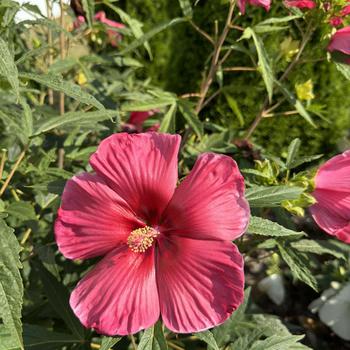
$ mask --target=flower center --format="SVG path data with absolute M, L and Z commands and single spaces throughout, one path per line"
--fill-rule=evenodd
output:
M 159 234 L 160 233 L 153 228 L 148 226 L 144 226 L 146 227 L 136 229 L 132 231 L 128 237 L 127 241 L 128 247 L 129 245 L 130 250 L 136 253 L 141 253 L 145 252 L 148 248 L 152 246 L 155 237 L 156 238 Z

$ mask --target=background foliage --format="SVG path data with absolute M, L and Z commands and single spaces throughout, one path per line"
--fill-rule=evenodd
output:
M 217 0 L 189 2 L 138 0 L 83 2 L 89 21 L 74 30 L 75 13 L 66 5 L 61 19 L 54 19 L 28 4 L 21 6 L 10 0 L 2 0 L 0 4 L 0 339 L 0 350 L 21 349 L 125 349 L 130 348 L 149 349 L 247 349 L 348 349 L 350 344 L 337 336 L 308 309 L 308 305 L 335 281 L 342 286 L 349 281 L 349 247 L 328 237 L 316 228 L 305 209 L 313 201 L 308 195 L 312 186 L 311 179 L 319 162 L 349 147 L 350 84 L 326 55 L 326 48 L 331 30 L 322 11 L 291 13 L 277 1 L 268 14 L 260 8 L 249 7 L 246 17 L 234 12 L 233 25 L 219 50 L 220 58 L 202 104 L 198 95 L 210 71 L 213 50 L 224 29 L 229 7 L 228 1 Z M 134 337 L 114 338 L 103 337 L 82 327 L 70 309 L 68 302 L 69 292 L 95 261 L 68 261 L 58 252 L 53 233 L 53 225 L 65 181 L 78 172 L 91 170 L 87 160 L 102 138 L 125 129 L 131 111 L 157 111 L 143 126 L 145 130 L 155 124 L 160 124 L 160 131 L 181 133 L 184 141 L 180 158 L 180 176 L 186 175 L 200 152 L 213 151 L 231 155 L 237 160 L 246 178 L 248 199 L 252 208 L 252 218 L 248 233 L 237 244 L 246 258 L 246 301 L 226 323 L 212 330 L 193 335 L 174 335 L 159 324 Z M 281 305 L 274 304 L 257 286 L 264 277 L 275 274 L 282 276 L 287 296 Z M 125 24 L 117 47 L 110 45 L 106 26 L 92 19 L 98 10 L 105 10 L 108 17 Z M 312 79 L 314 99 L 297 101 L 295 86 Z M 277 106 L 248 136 L 247 131 L 264 106 L 270 107 Z M 19 22 L 14 19 L 20 9 L 33 13 L 36 19 Z M 294 51 L 308 34 L 307 43 L 300 57 Z M 294 59 L 296 63 L 286 78 L 278 82 Z M 272 18 L 280 20 L 263 22 Z M 211 37 L 203 37 L 203 31 Z

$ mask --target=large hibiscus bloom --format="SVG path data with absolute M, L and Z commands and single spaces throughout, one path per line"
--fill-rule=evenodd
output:
M 312 9 L 316 7 L 316 5 L 315 1 L 311 0 L 294 0 L 296 1 L 290 0 L 285 0 L 284 3 L 287 7 L 294 7 L 304 9 L 304 8 L 308 9 Z
M 249 208 L 244 196 L 244 181 L 235 162 L 228 156 L 206 153 L 200 156 L 189 175 L 176 187 L 178 179 L 177 158 L 180 142 L 178 135 L 152 133 L 139 134 L 115 134 L 104 140 L 89 161 L 95 173 L 84 173 L 74 177 L 67 182 L 55 226 L 56 241 L 61 252 L 69 259 L 86 259 L 98 256 L 104 256 L 97 266 L 82 279 L 72 293 L 70 300 L 71 307 L 84 325 L 101 333 L 111 335 L 123 335 L 135 333 L 152 325 L 161 317 L 166 326 L 172 331 L 186 333 L 204 330 L 224 322 L 242 301 L 244 284 L 243 259 L 235 245 L 230 242 L 245 233 L 249 218 Z
M 312 194 L 318 202 L 310 207 L 311 213 L 317 224 L 325 231 L 331 235 L 347 243 L 350 243 L 350 149 L 342 154 L 333 157 L 320 167 L 316 175 L 315 182 L 315 189 Z
M 328 46 L 328 51 L 338 53 L 343 56 L 341 58 L 344 63 L 350 64 L 350 26 L 347 26 L 335 32 L 331 39 L 331 40 Z

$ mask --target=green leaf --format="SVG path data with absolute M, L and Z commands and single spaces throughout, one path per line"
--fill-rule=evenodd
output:
M 117 111 L 109 110 L 102 110 L 104 111 L 82 112 L 69 112 L 59 116 L 52 117 L 46 120 L 40 122 L 36 127 L 34 132 L 34 136 L 44 133 L 56 128 L 72 124 L 79 125 L 86 124 L 93 125 L 94 123 L 115 117 L 119 117 L 119 113 Z
M 25 349 L 36 350 L 60 350 L 63 346 L 73 344 L 78 344 L 82 341 L 70 334 L 59 333 L 48 330 L 41 326 L 25 324 L 23 334 Z
M 308 285 L 317 292 L 318 291 L 317 282 L 314 276 L 307 266 L 307 260 L 302 254 L 297 252 L 297 251 L 290 247 L 285 247 L 281 244 L 277 242 L 277 243 L 281 256 L 290 268 L 292 274 L 296 279 L 300 280 Z
M 0 350 L 14 350 L 23 349 L 21 316 L 21 312 L 23 293 L 23 286 L 21 276 L 19 270 L 22 266 L 20 262 L 19 255 L 21 249 L 12 229 L 6 225 L 7 224 L 0 218 Z
M 68 31 L 64 28 L 59 25 L 55 20 L 50 20 L 46 18 L 39 18 L 41 19 L 30 20 L 26 20 L 19 22 L 23 25 L 37 26 L 39 27 L 48 28 L 55 32 L 61 32 L 65 34 L 68 38 L 73 39 L 74 39 L 73 35 Z
M 307 122 L 315 128 L 317 127 L 312 118 L 303 105 L 288 89 L 279 82 L 276 80 L 275 82 L 277 86 L 278 86 L 280 90 L 287 99 L 289 102 Z
M 321 255 L 324 254 L 328 254 L 334 256 L 335 258 L 342 259 L 346 260 L 344 253 L 338 246 L 333 244 L 332 241 L 327 240 L 311 240 L 303 239 L 298 241 L 290 243 L 293 248 L 301 252 L 306 253 L 312 253 Z
M 20 201 L 22 202 L 14 202 L 10 204 L 6 210 L 7 213 L 11 216 L 24 221 L 27 220 L 36 220 L 36 216 L 34 208 L 30 203 Z
M 82 0 L 82 5 L 87 18 L 90 29 L 92 26 L 94 13 L 95 11 L 94 0 Z
M 196 113 L 195 112 L 193 107 L 191 103 L 187 101 L 182 100 L 178 100 L 178 103 L 179 109 L 184 118 L 189 125 L 197 135 L 200 139 L 202 137 L 203 133 L 203 126 Z
M 40 75 L 29 73 L 21 73 L 20 76 L 21 78 L 33 80 L 48 87 L 53 89 L 64 93 L 68 96 L 82 103 L 96 107 L 97 109 L 104 110 L 104 106 L 94 97 L 80 88 L 80 86 L 68 81 L 64 81 L 62 77 L 60 76 L 50 74 L 44 75 Z
M 19 88 L 18 71 L 13 58 L 5 41 L 0 37 L 0 76 L 2 76 L 6 78 L 17 96 L 17 99 L 19 96 Z
M 214 350 L 219 350 L 219 348 L 213 335 L 208 329 L 207 331 L 199 332 L 200 333 L 195 333 L 195 336 L 206 343 Z
M 121 108 L 121 110 L 125 112 L 138 111 L 148 111 L 152 109 L 156 109 L 171 105 L 175 103 L 176 101 L 174 97 L 170 96 L 171 97 L 165 96 L 158 96 L 160 97 L 151 98 L 139 101 L 134 101 L 125 103 Z
M 173 103 L 165 114 L 162 120 L 160 125 L 159 132 L 166 133 L 174 133 L 176 129 L 175 122 L 176 112 L 177 108 L 177 104 L 175 103 Z
M 169 21 L 164 22 L 156 26 L 148 32 L 135 40 L 129 45 L 126 48 L 119 52 L 119 55 L 122 56 L 134 50 L 146 42 L 154 36 L 159 33 L 173 26 L 186 21 L 186 19 L 184 18 L 176 18 Z
M 108 350 L 116 344 L 123 338 L 121 337 L 103 337 L 102 339 L 101 346 L 99 350 Z
M 129 26 L 132 32 L 136 39 L 141 39 L 139 38 L 143 37 L 144 33 L 142 29 L 143 23 L 133 18 L 132 18 L 125 12 L 120 8 L 113 5 L 107 0 L 103 0 L 103 3 L 114 11 L 120 16 L 121 20 Z M 147 40 L 146 40 L 143 44 L 148 53 L 149 57 L 152 59 L 152 54 L 150 46 Z M 123 59 L 127 59 L 128 58 L 123 57 Z
M 10 116 L 4 113 L 0 110 L 0 119 L 2 119 L 3 120 L 5 125 L 10 129 L 11 129 L 12 133 L 20 140 L 23 145 L 26 145 L 28 142 L 28 134 L 26 129 L 22 127 L 23 120 L 21 118 L 17 118 L 13 115 Z
M 258 235 L 276 237 L 287 237 L 305 235 L 305 232 L 297 232 L 286 228 L 272 221 L 258 217 L 252 216 L 250 220 L 249 226 L 247 232 Z
M 244 127 L 245 121 L 244 123 L 244 118 L 238 105 L 236 100 L 229 95 L 228 93 L 224 93 L 224 95 L 229 106 L 237 118 L 240 124 L 240 127 Z
M 288 152 L 286 162 L 286 166 L 289 170 L 292 162 L 297 158 L 301 144 L 301 142 L 299 138 L 295 138 L 290 144 L 288 148 Z
M 350 66 L 348 64 L 338 63 L 340 62 L 335 62 L 336 67 L 339 72 L 347 79 L 350 80 Z
M 320 154 L 319 155 L 307 156 L 300 157 L 291 162 L 289 166 L 289 169 L 293 169 L 297 167 L 302 164 L 306 163 L 311 162 L 320 158 L 324 155 Z
M 155 325 L 148 329 L 144 331 L 139 344 L 138 346 L 138 350 L 167 350 L 168 348 L 165 336 L 163 331 L 161 322 L 159 320 Z
M 303 188 L 294 186 L 280 185 L 278 186 L 272 186 L 268 187 L 258 186 L 247 189 L 246 193 L 246 197 L 251 207 L 275 207 L 285 200 L 293 200 L 298 198 L 303 192 Z
M 304 335 L 300 336 L 292 335 L 282 336 L 274 335 L 270 337 L 269 337 L 264 340 L 259 340 L 255 341 L 250 349 L 251 350 L 291 350 L 295 344 L 299 342 L 300 340 L 304 338 Z
M 45 293 L 51 306 L 54 310 L 64 321 L 72 333 L 80 340 L 84 340 L 85 336 L 85 331 L 83 327 L 80 322 L 74 314 L 69 304 L 69 293 L 66 287 L 55 278 L 41 263 L 37 263 L 36 265 L 41 280 L 43 284 Z
M 273 95 L 274 75 L 271 66 L 270 60 L 266 51 L 263 43 L 261 39 L 255 32 L 252 28 L 249 27 L 245 29 L 243 34 L 242 39 L 248 39 L 252 37 L 257 51 L 259 62 L 258 64 L 265 84 L 268 93 L 269 101 L 271 101 Z
M 184 16 L 188 18 L 192 18 L 193 17 L 193 13 L 191 4 L 189 0 L 178 0 Z

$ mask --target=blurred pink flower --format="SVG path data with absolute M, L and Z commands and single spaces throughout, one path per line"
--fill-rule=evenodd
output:
M 121 28 L 125 28 L 125 25 L 121 23 L 108 19 L 104 11 L 100 11 L 95 14 L 94 19 L 103 23 L 110 27 L 119 29 Z M 112 29 L 107 29 L 107 33 L 109 40 L 110 44 L 115 47 L 118 46 L 118 42 L 122 40 L 122 35 L 116 31 Z
M 340 52 L 346 56 L 350 56 L 350 26 L 341 29 L 337 31 L 336 32 L 332 37 L 330 42 L 328 46 L 328 51 L 333 52 Z M 345 63 L 350 64 L 350 57 L 346 57 L 345 59 Z
M 100 11 L 95 14 L 94 19 L 95 20 L 105 24 L 110 27 L 115 28 L 125 28 L 125 25 L 121 23 L 106 18 L 106 15 L 104 11 Z M 122 40 L 122 35 L 116 31 L 112 29 L 107 29 L 107 33 L 109 41 L 109 43 L 113 46 L 118 46 L 118 42 Z M 77 29 L 83 24 L 86 22 L 84 17 L 79 15 L 73 23 L 73 28 Z
M 245 14 L 245 9 L 247 4 L 249 4 L 253 6 L 257 6 L 264 7 L 266 11 L 269 11 L 271 3 L 271 0 L 237 0 L 237 4 L 242 14 Z
M 104 256 L 97 266 L 82 279 L 72 293 L 69 303 L 84 326 L 96 329 L 99 333 L 111 335 L 123 335 L 135 333 L 151 326 L 161 317 L 166 327 L 175 332 L 188 333 L 205 330 L 224 322 L 242 301 L 244 284 L 243 259 L 237 248 L 231 241 L 241 236 L 246 230 L 249 219 L 249 207 L 244 195 L 244 180 L 234 160 L 228 156 L 209 153 L 200 155 L 188 176 L 177 186 L 178 179 L 177 158 L 181 136 L 149 132 L 138 134 L 115 134 L 102 141 L 97 150 L 90 158 L 90 163 L 95 172 L 78 174 L 66 183 L 55 225 L 56 241 L 61 252 L 69 259 L 87 259 L 99 256 Z
M 316 5 L 315 1 L 311 0 L 285 0 L 284 3 L 287 7 L 293 7 L 302 8 L 313 9 Z
M 317 199 L 317 203 L 310 207 L 311 214 L 318 225 L 325 231 L 331 235 L 347 243 L 350 243 L 350 149 L 342 154 L 333 157 L 320 167 L 315 178 L 315 189 L 312 195 Z
M 343 20 L 341 17 L 333 17 L 331 18 L 330 18 L 329 22 L 331 26 L 336 27 L 340 26 L 341 24 L 342 26 Z
M 344 17 L 349 15 L 350 13 L 350 5 L 346 5 L 345 8 L 344 6 L 340 13 L 342 17 L 343 16 Z

